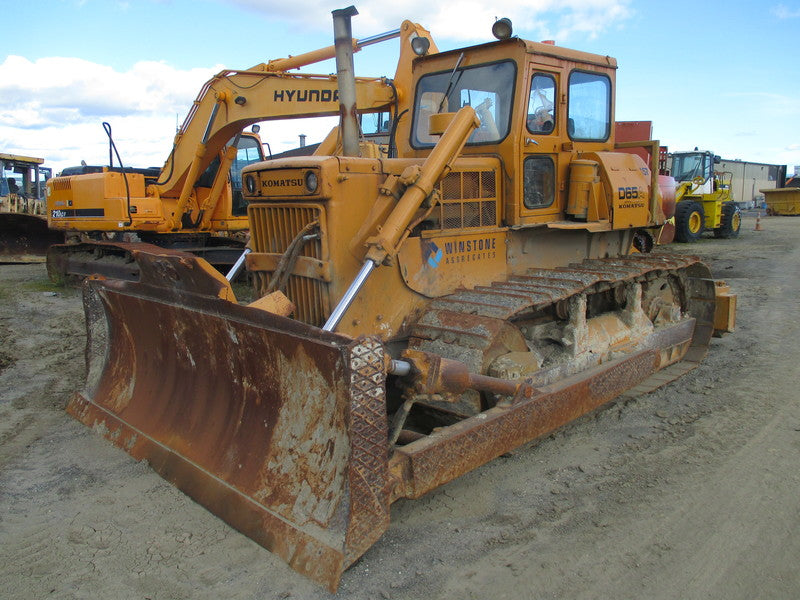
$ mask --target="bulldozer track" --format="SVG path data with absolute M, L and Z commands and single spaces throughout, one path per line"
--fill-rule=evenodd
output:
M 503 326 L 525 316 L 545 310 L 580 294 L 591 294 L 606 291 L 628 282 L 642 282 L 669 275 L 689 278 L 682 286 L 684 310 L 697 320 L 690 348 L 683 360 L 660 371 L 625 394 L 630 395 L 653 390 L 675 379 L 696 366 L 705 354 L 713 329 L 713 292 L 709 295 L 708 286 L 692 285 L 692 281 L 707 281 L 711 275 L 697 257 L 657 254 L 586 260 L 580 263 L 551 269 L 530 269 L 523 275 L 512 276 L 508 280 L 457 292 L 435 299 L 428 310 L 412 327 L 409 347 L 439 354 L 443 357 L 466 362 L 475 372 L 479 372 L 484 355 L 494 343 Z

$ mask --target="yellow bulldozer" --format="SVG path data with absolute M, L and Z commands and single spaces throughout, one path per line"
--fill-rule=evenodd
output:
M 492 27 L 498 41 L 442 52 L 408 20 L 401 28 L 401 52 L 415 52 L 406 77 L 392 82 L 391 156 L 362 156 L 356 116 L 360 109 L 353 71 L 352 8 L 333 11 L 338 94 L 341 107 L 340 154 L 292 157 L 253 164 L 242 170 L 252 252 L 246 257 L 259 297 L 249 305 L 238 303 L 227 280 L 200 258 L 176 251 L 134 251 L 141 271 L 137 282 L 92 277 L 83 284 L 88 335 L 86 387 L 69 401 L 68 412 L 153 469 L 204 506 L 314 580 L 336 591 L 341 575 L 388 529 L 392 502 L 417 497 L 626 393 L 647 392 L 688 372 L 704 358 L 713 330 L 731 328 L 731 320 L 714 322 L 722 305 L 708 267 L 694 257 L 631 251 L 637 239 L 663 223 L 656 166 L 614 146 L 615 59 L 512 37 L 510 20 L 501 19 Z M 247 84 L 219 98 L 220 113 L 240 128 L 249 125 Z

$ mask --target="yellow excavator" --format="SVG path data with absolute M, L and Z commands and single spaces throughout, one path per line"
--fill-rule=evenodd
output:
M 117 278 L 137 279 L 139 267 L 132 255 L 144 243 L 193 253 L 227 269 L 242 256 L 249 226 L 241 191 L 241 170 L 248 164 L 265 160 L 259 135 L 243 131 L 246 127 L 266 120 L 339 115 L 337 76 L 299 73 L 294 69 L 335 57 L 334 45 L 307 53 L 259 64 L 247 70 L 224 70 L 204 84 L 176 136 L 171 152 L 162 168 L 123 168 L 108 122 L 103 124 L 109 137 L 109 167 L 72 167 L 48 182 L 47 215 L 49 229 L 64 232 L 69 243 L 51 247 L 48 253 L 48 270 L 52 279 L 60 281 L 73 276 L 82 277 L 95 273 Z M 357 78 L 355 83 L 356 109 L 359 113 L 397 110 L 409 102 L 400 99 L 410 81 L 411 59 L 415 56 L 407 43 L 407 50 L 401 54 L 394 81 L 383 78 Z M 405 23 L 403 30 L 352 41 L 353 51 L 395 37 L 412 38 L 436 48 L 428 32 L 413 23 Z M 316 152 L 337 153 L 338 130 L 334 130 Z M 365 140 L 364 152 L 379 153 L 378 145 Z
M 86 386 L 70 400 L 67 411 L 137 459 L 147 459 L 153 469 L 211 511 L 288 562 L 296 570 L 335 591 L 341 576 L 388 528 L 392 502 L 417 497 L 616 398 L 653 390 L 694 368 L 703 358 L 714 330 L 732 329 L 732 296 L 720 299 L 708 268 L 695 257 L 631 251 L 637 239 L 664 222 L 656 166 L 616 147 L 613 133 L 616 63 L 613 58 L 512 37 L 511 22 L 502 18 L 492 26 L 497 41 L 440 53 L 420 35 L 403 35 L 400 52 L 415 52 L 407 80 L 396 80 L 390 156 L 361 156 L 356 116 L 360 106 L 352 67 L 351 7 L 333 12 L 338 94 L 341 107 L 341 154 L 291 157 L 249 165 L 242 171 L 252 250 L 246 259 L 260 297 L 248 305 L 238 303 L 228 281 L 200 258 L 176 251 L 135 251 L 140 273 L 138 282 L 91 277 L 83 284 L 88 333 Z M 241 92 L 219 97 L 219 113 L 233 121 L 250 103 L 245 85 Z M 219 127 L 226 141 L 235 133 L 228 125 Z M 659 142 L 648 141 L 655 162 Z
M 191 209 L 184 214 L 180 228 L 165 229 L 165 211 L 172 210 L 169 200 L 160 198 L 156 185 L 164 169 L 114 166 L 112 159 L 115 148 L 108 123 L 104 123 L 110 142 L 110 166 L 84 165 L 64 168 L 59 175 L 48 182 L 47 223 L 51 231 L 61 233 L 63 242 L 46 248 L 48 276 L 55 282 L 76 281 L 95 273 L 117 278 L 134 279 L 138 278 L 138 267 L 130 252 L 147 244 L 190 252 L 223 269 L 233 264 L 243 252 L 247 239 L 246 209 L 240 188 L 242 168 L 250 163 L 264 161 L 262 144 L 257 132 L 240 132 L 215 154 L 214 158 L 193 185 Z M 175 148 L 179 148 L 184 142 L 177 138 Z M 198 206 L 194 198 L 206 198 Z

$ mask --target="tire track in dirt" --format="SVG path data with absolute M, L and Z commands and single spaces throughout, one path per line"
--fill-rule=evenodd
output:
M 800 450 L 800 419 L 796 407 L 796 300 L 800 294 L 797 222 L 763 219 L 765 235 L 752 234 L 746 218 L 740 240 L 708 240 L 678 250 L 707 255 L 716 275 L 728 278 L 740 300 L 738 332 L 713 342 L 711 352 L 700 368 L 668 387 L 647 396 L 616 403 L 469 474 L 416 501 L 400 501 L 393 506 L 390 529 L 344 576 L 337 598 L 404 600 L 443 598 L 706 598 L 800 597 L 800 549 L 793 533 L 800 527 L 797 472 Z M 47 310 L 29 307 L 23 316 L 0 313 L 0 322 L 24 336 L 32 317 L 48 324 L 38 344 L 54 354 L 37 361 L 32 345 L 18 377 L 29 377 L 21 389 L 0 389 L 0 419 L 23 431 L 0 446 L 0 588 L 16 598 L 73 597 L 328 599 L 334 597 L 290 570 L 285 564 L 205 511 L 140 464 L 58 410 L 81 381 L 83 340 L 74 348 L 59 347 L 59 338 L 77 335 L 72 323 L 63 323 L 63 314 L 80 315 L 80 298 L 46 297 Z M 40 294 L 29 295 L 23 302 L 41 304 Z M 0 383 L 10 385 L 4 370 Z

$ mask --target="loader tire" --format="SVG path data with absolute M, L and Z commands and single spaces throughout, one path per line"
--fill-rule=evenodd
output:
M 677 204 L 675 212 L 675 240 L 683 243 L 694 242 L 699 239 L 704 229 L 705 218 L 703 208 L 699 202 L 691 201 L 684 201 Z
M 738 237 L 741 225 L 741 212 L 738 206 L 732 202 L 727 202 L 722 205 L 720 227 L 714 230 L 714 237 L 726 239 Z

